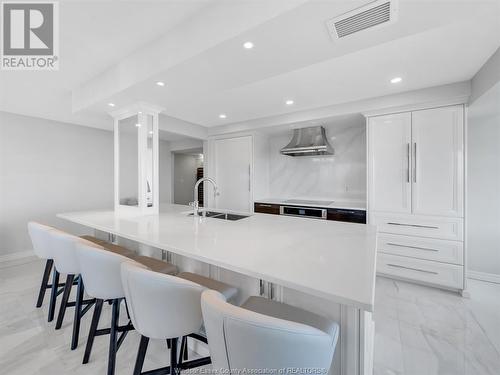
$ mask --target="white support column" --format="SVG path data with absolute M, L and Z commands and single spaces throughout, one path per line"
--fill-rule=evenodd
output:
M 114 206 L 116 211 L 126 212 L 159 213 L 159 133 L 158 126 L 160 113 L 162 108 L 149 104 L 141 102 L 109 113 L 114 119 Z M 136 179 L 137 186 L 133 186 Z

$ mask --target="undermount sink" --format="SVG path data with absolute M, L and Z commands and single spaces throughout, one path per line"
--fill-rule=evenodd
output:
M 202 216 L 214 218 L 225 220 L 234 221 L 246 218 L 249 216 L 243 215 L 212 211 L 202 211 L 197 214 L 200 216 Z M 192 216 L 195 214 L 191 213 L 188 215 Z

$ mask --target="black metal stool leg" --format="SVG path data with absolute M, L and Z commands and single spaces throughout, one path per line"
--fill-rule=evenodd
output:
M 146 354 L 149 341 L 149 338 L 141 335 L 141 338 L 134 369 L 133 375 L 141 375 L 144 362 Z
M 179 375 L 180 373 L 180 369 L 178 365 L 177 354 L 177 350 L 178 338 L 174 338 L 172 339 L 171 339 L 170 360 L 170 375 Z
M 59 277 L 59 273 L 54 266 L 53 271 L 53 275 L 51 292 L 48 317 L 48 322 L 52 322 L 54 317 L 55 312 L 56 302 L 58 291 Z
M 81 363 L 85 364 L 88 363 L 97 329 L 103 305 L 103 299 L 97 299 L 95 304 L 94 309 L 92 320 L 88 337 L 84 355 L 83 362 Z
M 73 328 L 71 347 L 71 350 L 75 350 L 78 345 L 80 326 L 81 317 L 82 311 L 82 305 L 84 294 L 84 288 L 83 281 L 81 275 L 78 279 L 77 291 L 75 305 Z
M 68 274 L 66 280 L 64 290 L 62 298 L 60 305 L 59 311 L 55 328 L 57 330 L 61 328 L 64 319 L 65 313 L 67 306 L 73 283 L 75 276 L 75 275 Z
M 42 279 L 41 283 L 38 297 L 36 305 L 37 308 L 40 308 L 42 306 L 46 290 L 47 288 L 48 290 L 48 282 L 50 277 L 50 273 L 52 269 L 53 264 L 53 260 L 51 259 L 47 259 Z
M 187 336 L 183 336 L 181 342 L 180 349 L 179 362 L 181 365 L 183 361 L 187 361 L 188 360 L 187 343 Z
M 117 344 L 117 338 L 119 319 L 119 315 L 121 299 L 113 299 L 111 323 L 110 334 L 110 341 L 108 361 L 108 370 L 107 375 L 114 375 L 115 371 L 116 360 Z

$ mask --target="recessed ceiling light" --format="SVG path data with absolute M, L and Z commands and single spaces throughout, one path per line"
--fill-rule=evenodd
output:
M 108 106 L 113 107 L 115 107 L 115 104 L 110 102 L 109 104 L 108 102 Z
M 255 46 L 254 45 L 252 42 L 248 41 L 249 42 L 245 42 L 243 45 L 244 48 L 247 49 L 251 49 Z
M 156 84 L 157 85 L 161 87 L 165 86 L 165 83 L 161 81 L 157 81 Z
M 137 124 L 134 126 L 139 127 L 142 125 L 140 123 L 135 123 Z
M 394 84 L 396 83 L 400 83 L 402 80 L 402 78 L 400 77 L 397 77 L 393 78 L 389 81 Z
M 155 133 L 153 131 L 149 131 L 149 134 L 152 135 Z
M 294 101 L 290 99 L 288 100 L 286 100 L 285 103 L 287 105 L 293 105 L 294 103 Z
M 227 115 L 223 113 L 219 115 L 219 118 L 224 119 L 228 118 L 227 117 Z

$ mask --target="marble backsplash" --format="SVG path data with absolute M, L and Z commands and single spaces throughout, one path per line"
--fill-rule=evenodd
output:
M 269 137 L 269 192 L 271 197 L 280 198 L 297 198 L 343 200 L 366 200 L 366 175 L 367 171 L 366 158 L 366 127 L 363 121 L 358 124 L 338 125 L 325 126 L 327 136 L 335 150 L 335 156 L 307 157 L 293 157 L 281 155 L 278 151 L 291 140 L 292 131 Z

